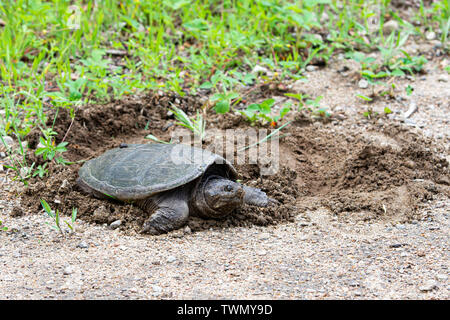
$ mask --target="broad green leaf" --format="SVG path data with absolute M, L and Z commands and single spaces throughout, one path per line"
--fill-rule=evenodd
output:
M 229 102 L 225 101 L 221 101 L 215 104 L 214 109 L 217 113 L 221 114 L 225 114 L 226 113 L 230 110 L 230 106 Z
M 248 106 L 247 106 L 246 110 L 251 112 L 255 112 L 260 111 L 260 105 L 258 104 L 252 104 Z
M 210 82 L 206 82 L 204 83 L 198 88 L 203 89 L 210 89 L 214 87 L 212 83 Z
M 272 106 L 274 105 L 275 101 L 274 99 L 270 99 L 263 101 L 260 105 L 260 109 L 261 113 L 268 115 L 271 111 Z

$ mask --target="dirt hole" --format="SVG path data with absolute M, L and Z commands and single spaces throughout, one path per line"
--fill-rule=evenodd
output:
M 449 194 L 449 179 L 448 162 L 437 154 L 433 142 L 391 122 L 384 124 L 367 122 L 357 125 L 351 121 L 322 123 L 298 118 L 282 131 L 286 136 L 280 140 L 280 171 L 271 177 L 260 177 L 259 165 L 244 165 L 236 166 L 244 183 L 260 188 L 279 201 L 279 206 L 267 208 L 244 207 L 226 219 L 220 221 L 191 218 L 188 223 L 192 231 L 214 228 L 274 224 L 292 220 L 298 215 L 324 207 L 332 214 L 344 220 L 360 220 L 385 219 L 401 222 L 419 219 L 419 207 L 439 193 Z M 177 126 L 167 109 L 172 103 L 191 114 L 203 105 L 193 97 L 160 96 L 155 94 L 142 97 L 129 98 L 104 105 L 87 105 L 77 111 L 75 120 L 65 140 L 70 143 L 65 158 L 71 161 L 87 160 L 123 143 L 150 143 L 144 137 L 150 133 L 166 141 L 170 140 L 171 133 Z M 34 213 L 41 210 L 39 199 L 44 199 L 65 214 L 70 214 L 73 207 L 78 208 L 78 217 L 86 221 L 103 224 L 119 219 L 123 222 L 120 228 L 131 233 L 139 231 L 147 215 L 133 205 L 88 197 L 75 183 L 81 163 L 68 166 L 55 167 L 47 179 L 34 179 L 23 194 L 22 205 Z M 228 114 L 224 116 L 211 113 L 208 117 L 208 128 L 227 129 L 248 128 L 249 124 L 240 117 Z M 61 138 L 65 135 L 71 122 L 68 112 L 60 112 L 55 128 Z M 28 140 L 30 149 L 36 148 L 40 134 L 36 131 Z M 32 159 L 39 164 L 39 158 Z

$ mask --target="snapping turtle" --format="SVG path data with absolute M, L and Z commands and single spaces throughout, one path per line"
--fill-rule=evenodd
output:
M 121 201 L 134 202 L 137 206 L 151 214 L 150 218 L 143 225 L 142 233 L 158 234 L 168 232 L 179 228 L 186 224 L 190 214 L 204 218 L 220 218 L 229 214 L 244 203 L 264 207 L 274 200 L 267 197 L 265 193 L 259 189 L 246 186 L 236 182 L 237 173 L 234 167 L 226 160 L 220 156 L 205 150 L 181 144 L 125 144 L 118 148 L 110 150 L 97 158 L 87 161 L 79 171 L 78 185 L 85 191 L 99 198 L 106 198 L 110 197 Z

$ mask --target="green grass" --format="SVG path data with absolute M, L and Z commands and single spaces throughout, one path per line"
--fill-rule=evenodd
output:
M 424 62 L 421 57 L 409 57 L 402 52 L 402 47 L 409 36 L 424 37 L 425 32 L 442 30 L 438 38 L 447 50 L 450 13 L 448 1 L 436 1 L 430 7 L 420 6 L 410 21 L 403 20 L 398 12 L 393 11 L 389 0 L 308 0 L 300 1 L 258 0 L 158 0 L 150 1 L 128 0 L 117 1 L 107 0 L 87 1 L 66 1 L 11 0 L 0 2 L 0 121 L 0 136 L 11 135 L 22 141 L 33 128 L 40 127 L 45 148 L 39 151 L 43 157 L 64 151 L 63 138 L 54 136 L 48 118 L 61 108 L 69 109 L 73 118 L 78 107 L 91 101 L 102 102 L 148 90 L 167 90 L 183 96 L 207 89 L 212 91 L 211 103 L 217 113 L 226 113 L 235 107 L 245 93 L 244 87 L 273 82 L 287 82 L 302 78 L 303 71 L 311 61 L 318 60 L 325 62 L 334 54 L 341 51 L 362 63 L 361 73 L 368 75 L 384 72 L 383 76 L 393 77 L 416 71 Z M 10 154 L 18 155 L 15 168 L 19 174 L 21 168 L 30 168 L 23 151 L 11 150 Z M 391 35 L 383 35 L 383 24 L 389 18 L 399 22 L 399 30 Z M 366 53 L 380 50 L 384 59 L 380 66 L 364 60 Z M 252 72 L 255 66 L 266 68 L 271 73 L 257 78 Z M 373 15 L 374 7 L 381 14 L 379 24 L 374 28 L 369 22 Z M 46 167 L 40 167 L 39 176 L 45 174 Z M 27 178 L 37 172 L 27 172 Z

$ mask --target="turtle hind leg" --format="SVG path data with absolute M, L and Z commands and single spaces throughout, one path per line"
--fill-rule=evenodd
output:
M 142 200 L 136 204 L 144 210 L 153 212 L 149 219 L 144 222 L 143 227 L 140 233 L 145 233 L 155 235 L 169 232 L 181 228 L 187 223 L 189 214 L 189 208 L 188 204 L 187 193 L 182 190 L 175 190 L 167 194 L 164 194 L 161 198 L 150 201 L 146 200 Z

